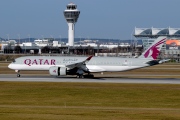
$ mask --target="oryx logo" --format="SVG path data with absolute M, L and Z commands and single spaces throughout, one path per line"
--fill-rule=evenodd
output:
M 55 73 L 56 73 L 56 69 L 52 71 L 54 72 Z
M 144 55 L 145 58 L 152 56 L 153 59 L 157 59 L 157 57 L 160 51 L 158 49 L 160 48 L 158 46 L 164 43 L 166 39 L 167 38 L 165 38 L 161 40 L 152 46 L 152 47 L 148 49 Z

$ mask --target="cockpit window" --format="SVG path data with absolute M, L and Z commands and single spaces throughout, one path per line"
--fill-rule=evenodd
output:
M 11 62 L 15 63 L 16 62 L 15 59 Z

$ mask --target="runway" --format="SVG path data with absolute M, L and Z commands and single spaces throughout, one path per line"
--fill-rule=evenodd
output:
M 112 78 L 108 77 L 108 78 L 97 77 L 93 78 L 77 78 L 73 76 L 73 77 L 66 76 L 62 77 L 56 77 L 45 75 L 23 75 L 23 76 L 19 78 L 14 74 L 0 74 L 0 81 L 18 82 L 77 82 L 82 83 L 80 82 L 91 83 L 132 83 L 149 84 L 180 84 L 180 79 L 168 78 L 164 79 L 164 78 L 145 78 Z

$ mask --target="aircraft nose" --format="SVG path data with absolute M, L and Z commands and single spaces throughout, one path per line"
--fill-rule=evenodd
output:
M 12 69 L 12 65 L 10 64 L 9 63 L 8 68 Z

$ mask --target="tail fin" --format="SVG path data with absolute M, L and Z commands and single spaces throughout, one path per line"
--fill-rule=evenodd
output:
M 166 40 L 166 37 L 158 37 L 147 50 L 144 51 L 141 56 L 138 57 L 140 58 L 144 58 L 155 59 L 153 60 L 157 59 L 158 56 L 163 44 Z

